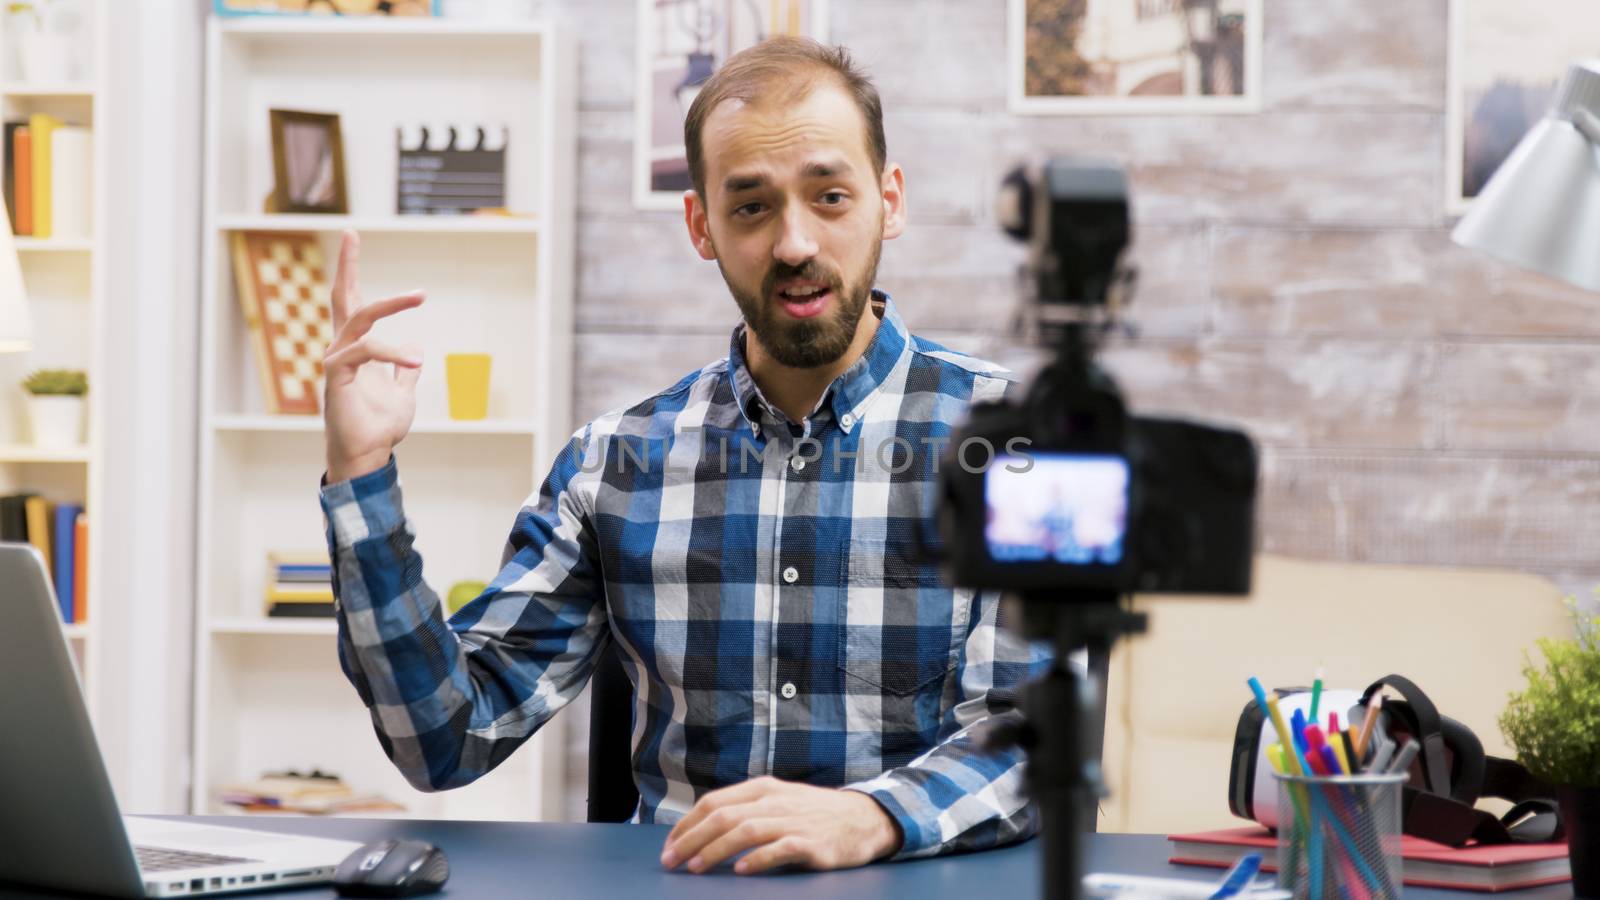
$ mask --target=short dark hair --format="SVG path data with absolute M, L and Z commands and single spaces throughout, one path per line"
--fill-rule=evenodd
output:
M 825 45 L 807 37 L 777 36 L 735 54 L 707 80 L 690 107 L 684 123 L 685 148 L 691 177 L 696 192 L 705 198 L 705 166 L 701 140 L 702 128 L 713 109 L 725 100 L 735 99 L 748 103 L 759 102 L 773 85 L 787 86 L 793 99 L 800 99 L 813 91 L 817 80 L 810 76 L 818 73 L 833 80 L 849 94 L 861 111 L 866 129 L 867 147 L 876 174 L 881 176 L 887 161 L 880 96 L 870 79 L 854 65 L 846 48 Z

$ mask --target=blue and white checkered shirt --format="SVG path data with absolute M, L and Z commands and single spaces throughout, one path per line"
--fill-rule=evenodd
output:
M 1031 835 L 1038 818 L 1023 794 L 1021 753 L 987 754 L 978 747 L 975 726 L 1014 713 L 1018 684 L 1042 672 L 1048 660 L 997 624 L 998 596 L 947 587 L 916 549 L 935 497 L 938 456 L 971 402 L 1001 397 L 1011 382 L 1001 369 L 910 335 L 886 295 L 876 294 L 872 309 L 882 321 L 867 352 L 833 383 L 807 421 L 794 425 L 764 400 L 743 360 L 743 326 L 735 330 L 729 354 L 634 407 L 605 415 L 580 430 L 517 516 L 498 576 L 483 595 L 446 622 L 436 595 L 424 582 L 393 459 L 385 469 L 322 489 L 335 575 L 341 663 L 371 714 L 385 750 L 411 783 L 427 791 L 463 785 L 488 772 L 581 691 L 602 648 L 614 640 L 635 690 L 633 756 L 641 822 L 674 823 L 709 791 L 762 775 L 865 792 L 879 801 L 904 831 L 899 858 L 992 846 Z

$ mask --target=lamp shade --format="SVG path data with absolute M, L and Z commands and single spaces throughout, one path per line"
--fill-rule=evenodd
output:
M 1451 235 L 1456 243 L 1488 253 L 1507 262 L 1570 282 L 1586 289 L 1600 291 L 1600 59 L 1571 65 L 1548 114 L 1528 132 L 1488 182 Z
M 32 347 L 31 327 L 20 268 L 7 216 L 0 214 L 0 353 L 29 351 Z

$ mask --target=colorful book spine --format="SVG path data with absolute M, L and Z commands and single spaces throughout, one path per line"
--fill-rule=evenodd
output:
M 12 134 L 11 152 L 13 159 L 13 188 L 16 206 L 16 223 L 15 234 L 22 236 L 34 235 L 33 214 L 33 196 L 34 192 L 32 139 L 29 126 L 24 125 L 17 128 Z
M 75 518 L 74 558 L 75 572 L 73 587 L 74 609 L 74 622 L 86 622 L 88 618 L 88 552 L 89 528 L 86 513 L 80 511 Z
M 81 621 L 77 616 L 74 589 L 77 565 L 76 520 L 82 512 L 82 506 L 62 503 L 56 507 L 53 514 L 54 536 L 56 555 L 54 566 L 55 589 L 63 612 L 63 620 L 68 623 Z
M 92 140 L 89 128 L 68 125 L 54 129 L 51 138 L 51 178 L 49 194 L 50 226 L 53 237 L 64 239 L 90 238 L 92 229 L 92 148 Z
M 52 141 L 54 132 L 64 124 L 60 118 L 44 113 L 35 113 L 29 119 L 29 129 L 32 142 L 33 236 L 44 238 L 53 237 L 51 188 L 52 180 Z

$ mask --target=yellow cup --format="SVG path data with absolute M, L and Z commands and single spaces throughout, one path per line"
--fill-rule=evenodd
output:
M 450 418 L 456 420 L 481 420 L 487 417 L 491 360 L 490 354 L 480 353 L 461 353 L 446 355 L 446 367 L 449 413 Z

